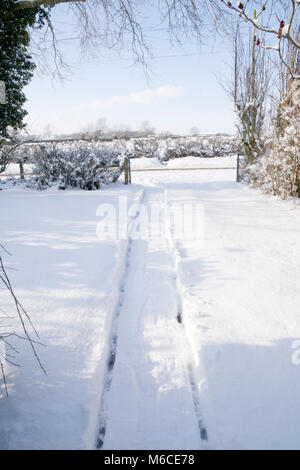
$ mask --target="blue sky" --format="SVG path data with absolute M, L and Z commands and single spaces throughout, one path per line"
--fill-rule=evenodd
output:
M 59 6 L 54 9 L 54 23 L 57 27 L 59 42 L 65 61 L 72 65 L 72 71 L 64 82 L 54 81 L 37 73 L 25 91 L 27 98 L 26 108 L 29 113 L 27 120 L 29 131 L 42 133 L 48 124 L 52 125 L 54 133 L 62 133 L 79 131 L 94 123 L 100 118 L 105 117 L 110 128 L 127 125 L 132 129 L 139 129 L 142 122 L 146 120 L 158 130 L 184 134 L 189 132 L 191 127 L 196 126 L 202 133 L 215 132 L 234 132 L 234 116 L 232 104 L 220 84 L 217 77 L 221 77 L 226 80 L 230 74 L 229 65 L 231 59 L 229 45 L 220 39 L 207 39 L 199 51 L 195 43 L 186 41 L 183 47 L 172 47 L 163 31 L 148 33 L 155 59 L 151 61 L 150 77 L 147 77 L 142 67 L 134 65 L 129 49 L 119 53 L 102 49 L 91 58 L 81 54 L 78 40 L 68 40 L 74 36 L 74 21 L 64 6 Z

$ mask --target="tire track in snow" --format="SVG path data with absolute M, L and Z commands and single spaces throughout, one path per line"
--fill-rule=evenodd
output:
M 174 303 L 174 320 L 178 325 L 178 336 L 176 332 L 177 341 L 175 341 L 173 354 L 178 357 L 185 356 L 180 360 L 186 379 L 186 389 L 187 393 L 186 397 L 190 396 L 191 413 L 195 415 L 195 437 L 197 434 L 197 426 L 199 430 L 200 441 L 204 442 L 208 440 L 207 433 L 203 420 L 198 392 L 194 374 L 191 350 L 186 333 L 183 318 L 182 305 L 179 279 L 176 262 L 171 246 L 172 241 L 168 236 L 166 229 L 162 235 L 161 243 L 164 245 L 164 250 L 169 260 L 170 270 L 170 286 L 172 286 L 172 296 Z M 117 310 L 112 323 L 111 333 L 110 348 L 107 364 L 107 369 L 101 405 L 100 418 L 100 426 L 97 438 L 97 449 L 101 450 L 104 446 L 105 437 L 108 423 L 110 424 L 109 403 L 110 399 L 112 382 L 117 355 L 118 335 L 118 329 L 120 316 L 123 305 L 125 292 L 133 258 L 132 245 L 133 240 L 130 235 L 132 232 L 132 227 L 129 232 L 128 243 L 126 253 L 126 264 L 120 288 L 119 301 Z M 167 213 L 167 206 L 165 202 L 165 195 L 163 190 L 156 191 L 157 196 L 159 193 L 160 204 L 163 208 L 165 221 Z M 147 402 L 145 402 L 145 410 L 140 409 L 139 419 L 143 422 L 145 417 L 143 413 L 147 408 Z M 132 226 L 139 215 L 137 212 L 131 223 Z M 118 432 L 118 417 L 115 425 L 115 432 Z M 145 192 L 140 201 L 141 204 L 145 198 Z M 166 339 L 169 335 L 169 331 L 165 331 Z M 151 202 L 151 190 L 148 195 Z M 144 445 L 148 443 L 146 438 Z M 176 407 L 173 412 L 176 414 Z
M 192 349 L 189 341 L 184 322 L 184 317 L 182 301 L 182 290 L 180 280 L 178 273 L 178 267 L 176 257 L 176 248 L 171 235 L 171 227 L 168 226 L 168 212 L 167 193 L 165 189 L 163 198 L 165 217 L 165 238 L 173 265 L 174 273 L 174 289 L 176 293 L 177 309 L 177 320 L 180 326 L 181 326 L 182 336 L 187 353 L 186 369 L 189 380 L 194 407 L 195 412 L 198 424 L 201 441 L 208 442 L 208 435 L 203 416 L 201 407 L 201 403 L 194 372 Z
M 103 389 L 100 407 L 99 424 L 100 422 L 96 443 L 96 449 L 101 450 L 103 446 L 105 437 L 107 420 L 107 400 L 111 387 L 113 375 L 113 371 L 116 359 L 117 352 L 118 332 L 118 322 L 123 304 L 124 295 L 127 275 L 130 267 L 130 262 L 132 250 L 132 241 L 131 234 L 136 220 L 139 216 L 139 211 L 137 211 L 128 224 L 128 232 L 127 245 L 125 249 L 125 264 L 123 273 L 120 284 L 119 293 L 119 297 L 116 310 L 112 320 L 112 324 L 110 333 L 109 350 Z M 142 204 L 145 196 L 145 191 L 143 190 L 139 200 L 134 202 L 134 204 Z

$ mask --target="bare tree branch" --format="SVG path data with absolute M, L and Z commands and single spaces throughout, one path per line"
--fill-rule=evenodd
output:
M 28 314 L 18 299 L 15 293 L 8 276 L 1 255 L 0 257 L 0 280 L 8 291 L 12 298 L 16 309 L 17 315 L 21 324 L 23 331 L 25 335 L 24 337 L 14 332 L 4 333 L 0 333 L 0 342 L 9 347 L 13 352 L 19 353 L 14 346 L 7 342 L 7 338 L 12 337 L 16 337 L 20 339 L 28 341 L 30 345 L 34 355 L 40 367 L 47 376 L 46 371 L 41 362 L 37 353 L 35 344 L 41 345 L 41 343 L 32 339 L 27 327 L 26 323 L 27 321 L 39 339 L 39 336 L 35 328 L 32 323 L 30 318 Z M 2 358 L 7 362 L 12 364 L 18 366 L 12 359 L 15 359 L 13 355 L 6 352 L 4 354 L 0 349 L 0 367 L 7 396 L 8 394 L 7 383 Z
M 287 18 L 280 20 L 276 14 L 278 22 L 279 20 L 279 26 L 273 28 L 260 24 L 259 18 L 263 15 L 269 5 L 269 0 L 262 2 L 260 10 L 254 10 L 253 19 L 247 11 L 247 7 L 250 1 L 243 2 L 238 2 L 237 7 L 234 6 L 231 1 L 221 0 L 221 1 L 225 6 L 239 14 L 242 19 L 251 24 L 258 30 L 269 35 L 277 36 L 278 41 L 275 46 L 263 45 L 258 37 L 257 46 L 258 46 L 266 50 L 273 50 L 277 52 L 281 61 L 288 70 L 290 75 L 293 79 L 300 78 L 299 75 L 295 75 L 292 69 L 284 57 L 282 51 L 282 40 L 284 39 L 297 49 L 300 50 L 300 44 L 298 38 L 295 38 L 293 34 L 293 28 L 297 10 L 300 9 L 300 2 L 295 0 L 290 0 L 290 8 L 286 5 L 284 10 Z

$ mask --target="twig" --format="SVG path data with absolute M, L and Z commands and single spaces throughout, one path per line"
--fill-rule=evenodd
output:
M 28 314 L 18 299 L 15 294 L 12 286 L 7 274 L 6 269 L 3 263 L 2 257 L 0 255 L 0 279 L 11 295 L 13 299 L 19 319 L 21 323 L 23 330 L 25 334 L 25 338 L 13 332 L 0 335 L 0 340 L 1 340 L 17 353 L 19 352 L 4 339 L 13 336 L 17 337 L 24 340 L 28 340 L 32 349 L 34 355 L 40 367 L 46 376 L 47 375 L 46 371 L 41 362 L 35 348 L 35 344 L 43 345 L 38 341 L 32 339 L 27 329 L 23 316 L 24 315 L 38 338 L 40 338 Z M 8 393 L 5 374 L 2 360 L 0 359 L 0 364 L 4 383 L 6 392 L 7 396 Z M 5 356 L 5 360 L 9 363 L 18 366 L 18 365 L 11 361 L 10 357 L 14 358 L 13 356 L 6 353 Z M 3 249 L 7 252 L 8 254 L 7 250 Z

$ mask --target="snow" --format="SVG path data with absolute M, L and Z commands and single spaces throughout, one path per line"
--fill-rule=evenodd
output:
M 183 314 L 195 357 L 197 379 L 201 387 L 200 397 L 211 448 L 224 449 L 299 449 L 299 399 L 300 381 L 299 371 L 291 361 L 293 341 L 299 337 L 300 330 L 297 315 L 300 298 L 298 283 L 300 268 L 299 244 L 300 214 L 245 189 L 233 191 L 222 184 L 207 184 L 207 189 L 200 193 L 205 205 L 205 239 L 202 247 L 192 246 L 187 248 L 177 243 L 174 250 L 178 265 L 181 290 L 183 294 Z M 212 197 L 214 191 L 218 191 L 218 196 Z M 171 199 L 176 199 L 173 193 Z
M 188 373 L 186 366 L 188 352 L 184 346 L 180 326 L 177 321 L 178 306 L 174 282 L 175 274 L 166 239 L 158 238 L 154 240 L 133 240 L 131 250 L 132 255 L 126 278 L 124 299 L 121 306 L 119 325 L 118 352 L 113 375 L 113 381 L 106 405 L 108 409 L 106 417 L 107 426 L 104 449 L 193 449 L 199 447 L 199 431 L 190 388 Z M 163 192 L 150 191 L 142 202 L 150 207 L 159 209 L 163 204 Z
M 149 158 L 142 157 L 140 158 L 134 158 L 130 160 L 131 169 L 133 170 L 146 169 L 163 169 L 163 166 L 160 161 L 157 157 Z
M 39 353 L 48 374 L 44 376 L 33 360 L 28 345 L 19 343 L 21 369 L 8 366 L 9 399 L 0 394 L 0 449 L 94 449 L 99 428 L 105 426 L 103 449 L 300 449 L 300 367 L 294 359 L 300 335 L 299 310 L 300 237 L 300 212 L 286 203 L 235 183 L 235 157 L 228 157 L 233 169 L 223 170 L 224 158 L 206 159 L 204 164 L 223 165 L 218 169 L 194 171 L 193 166 L 200 158 L 187 157 L 169 161 L 162 171 L 132 172 L 132 186 L 126 187 L 119 183 L 96 192 L 47 190 L 42 192 L 18 189 L 1 191 L 2 213 L 1 240 L 14 257 L 5 261 L 18 271 L 9 271 L 18 295 L 29 311 L 47 348 L 39 347 Z M 129 239 L 97 239 L 98 205 L 106 203 L 118 208 L 118 196 L 128 197 L 128 206 L 134 201 L 139 204 L 131 213 Z M 202 208 L 203 236 L 178 236 L 170 214 L 179 214 L 183 204 Z M 162 211 L 154 236 L 139 239 L 136 235 L 143 226 L 144 207 Z M 159 168 L 160 162 L 139 159 L 140 168 Z M 176 168 L 177 163 L 186 167 L 188 171 L 164 171 L 165 167 Z M 9 309 L 4 291 L 0 291 L 1 308 Z M 115 346 L 116 356 L 107 368 L 108 358 Z M 109 225 L 113 225 L 112 213 L 107 219 Z
M 290 24 L 285 25 L 282 29 L 282 36 L 285 37 L 287 36 L 290 28 Z
M 6 171 L 0 174 L 0 178 L 3 178 L 11 176 L 19 176 L 20 174 L 19 164 L 14 163 L 10 163 L 5 170 Z M 33 166 L 32 164 L 24 164 L 24 168 L 25 174 L 28 173 L 28 174 L 32 172 Z
M 202 158 L 200 159 L 196 157 L 187 157 L 183 159 L 174 159 L 169 161 L 166 168 L 189 168 L 193 169 L 202 168 L 236 168 L 237 164 L 237 156 L 228 156 L 230 157 L 214 158 Z
M 114 312 L 122 269 L 123 241 L 99 240 L 96 235 L 97 216 L 96 211 L 99 203 L 115 203 L 119 194 L 127 195 L 132 200 L 139 196 L 141 190 L 135 187 L 130 192 L 119 184 L 108 191 L 95 192 L 29 191 L 1 191 L 2 213 L 1 240 L 14 256 L 5 262 L 18 271 L 11 271 L 16 292 L 29 311 L 42 340 L 48 347 L 37 349 L 47 372 L 47 378 L 43 375 L 33 359 L 28 345 L 18 342 L 20 370 L 12 367 L 8 369 L 9 399 L 4 398 L 4 390 L 0 388 L 0 448 L 19 449 L 83 449 L 93 446 L 98 424 L 97 411 L 101 394 L 101 383 L 104 372 L 107 353 L 106 335 Z M 4 293 L 0 290 L 1 308 L 9 313 L 13 310 Z
M 135 158 L 131 159 L 131 170 L 151 170 L 180 169 L 187 169 L 216 168 L 225 169 L 229 168 L 235 169 L 237 165 L 237 156 L 231 156 L 216 158 L 202 158 L 190 156 L 180 158 L 175 158 L 168 161 L 163 165 L 158 158 Z

